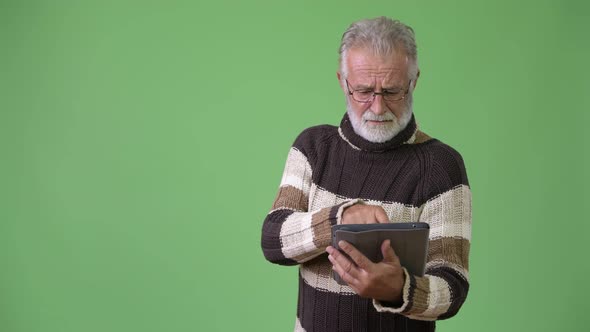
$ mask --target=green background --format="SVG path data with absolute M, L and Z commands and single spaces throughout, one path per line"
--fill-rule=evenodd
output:
M 272 265 L 264 260 L 260 247 L 261 224 L 275 196 L 289 147 L 301 129 L 321 123 L 338 124 L 344 112 L 344 99 L 336 80 L 337 50 L 341 34 L 353 20 L 384 15 L 401 19 L 416 30 L 422 74 L 415 93 L 415 112 L 422 130 L 458 149 L 465 159 L 473 195 L 473 232 L 469 298 L 456 318 L 438 323 L 439 331 L 577 331 L 588 326 L 588 250 L 584 243 L 589 231 L 584 207 L 588 199 L 589 135 L 585 129 L 589 111 L 589 4 L 580 1 L 148 1 L 0 1 L 0 332 L 130 331 L 288 331 L 293 329 L 296 307 L 297 268 Z

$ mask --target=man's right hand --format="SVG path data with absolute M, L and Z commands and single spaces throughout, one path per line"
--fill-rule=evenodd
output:
M 375 205 L 355 204 L 345 209 L 341 221 L 342 224 L 363 224 L 382 223 L 386 223 L 390 222 L 388 217 L 386 213 L 382 207 Z

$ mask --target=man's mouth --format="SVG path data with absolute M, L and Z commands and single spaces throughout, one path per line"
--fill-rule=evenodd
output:
M 393 121 L 391 120 L 366 120 L 366 123 L 373 125 L 380 125 L 385 124 Z

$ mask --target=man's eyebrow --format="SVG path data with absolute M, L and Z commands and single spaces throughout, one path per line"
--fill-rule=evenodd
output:
M 387 91 L 396 90 L 402 90 L 403 88 L 399 86 L 396 86 L 386 87 L 385 86 L 381 88 L 384 90 L 389 90 Z
M 363 89 L 374 89 L 374 86 L 365 84 L 357 84 L 357 85 L 353 87 L 358 90 Z

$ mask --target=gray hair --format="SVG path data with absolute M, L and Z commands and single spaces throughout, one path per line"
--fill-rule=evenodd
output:
M 388 56 L 398 49 L 402 49 L 404 52 L 413 63 L 410 69 L 410 75 L 414 78 L 417 74 L 417 48 L 413 29 L 398 20 L 393 20 L 384 16 L 375 18 L 361 20 L 351 24 L 343 34 L 339 51 L 339 63 L 341 72 L 346 78 L 347 74 L 345 66 L 347 53 L 351 48 L 366 48 L 374 52 L 375 55 L 382 56 Z

